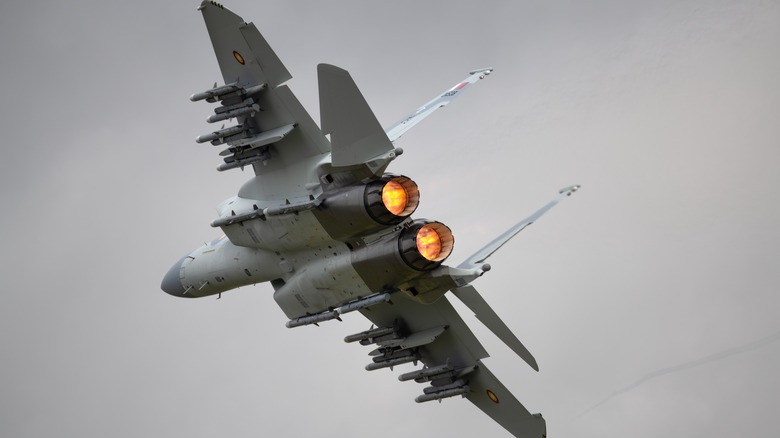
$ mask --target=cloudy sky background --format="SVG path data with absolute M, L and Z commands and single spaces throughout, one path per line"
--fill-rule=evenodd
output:
M 493 66 L 496 72 L 397 142 L 407 152 L 390 167 L 417 180 L 424 196 L 416 216 L 441 220 L 452 228 L 458 241 L 450 263 L 457 264 L 490 239 L 549 200 L 562 187 L 577 183 L 584 187 L 489 259 L 495 269 L 474 283 L 538 359 L 542 371 L 536 374 L 464 310 L 463 315 L 493 356 L 485 362 L 532 412 L 543 412 L 550 437 L 777 436 L 780 399 L 780 269 L 780 207 L 776 190 L 780 183 L 780 2 L 759 0 L 615 1 L 329 1 L 266 2 L 233 0 L 226 5 L 258 26 L 295 78 L 288 84 L 317 121 L 316 63 L 329 62 L 349 70 L 385 127 L 480 67 Z M 401 370 L 365 372 L 368 349 L 342 343 L 342 337 L 370 326 L 359 314 L 324 326 L 288 330 L 266 284 L 233 291 L 220 299 L 180 300 L 159 291 L 160 278 L 181 255 L 220 234 L 209 227 L 217 203 L 234 194 L 250 174 L 237 171 L 216 173 L 217 149 L 193 141 L 208 129 L 209 104 L 188 102 L 187 97 L 221 78 L 196 1 L 70 1 L 4 2 L 0 7 L 0 129 L 4 142 L 0 171 L 3 299 L 0 308 L 0 436 L 13 437 L 74 436 L 315 436 L 319 437 L 506 436 L 503 430 L 464 399 L 416 405 L 421 386 L 395 380 Z

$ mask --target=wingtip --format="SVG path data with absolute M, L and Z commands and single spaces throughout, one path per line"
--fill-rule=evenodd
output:
M 564 188 L 559 191 L 559 194 L 565 194 L 570 195 L 574 193 L 580 189 L 582 185 L 576 184 L 575 185 L 569 186 Z
M 472 75 L 480 73 L 486 76 L 492 73 L 494 69 L 491 67 L 485 67 L 487 68 L 476 69 L 469 72 L 469 75 Z

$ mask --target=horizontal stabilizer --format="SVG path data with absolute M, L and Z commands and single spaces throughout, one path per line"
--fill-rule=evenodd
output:
M 525 228 L 533 223 L 544 214 L 566 197 L 577 191 L 581 186 L 575 185 L 560 190 L 558 195 L 543 207 L 527 218 L 521 221 L 503 233 L 458 266 L 460 268 L 467 269 L 479 266 L 491 255 L 505 244 L 509 240 Z
M 437 110 L 447 105 L 454 99 L 476 82 L 490 74 L 494 70 L 491 68 L 484 68 L 469 72 L 469 76 L 441 94 L 438 95 L 411 114 L 398 121 L 386 129 L 387 136 L 393 143 L 410 129 Z
M 478 292 L 471 285 L 468 285 L 452 289 L 453 294 L 461 300 L 469 309 L 473 311 L 476 317 L 516 354 L 531 366 L 534 370 L 539 371 L 538 365 L 534 357 L 507 326 Z
M 369 106 L 348 72 L 338 67 L 321 63 L 318 68 L 321 126 L 323 133 L 331 135 L 332 165 L 338 167 L 364 164 L 379 156 L 393 152 L 394 148 Z

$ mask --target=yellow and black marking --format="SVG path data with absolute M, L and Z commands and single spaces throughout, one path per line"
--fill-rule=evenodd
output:
M 495 393 L 488 389 L 487 391 L 486 389 L 486 393 L 489 399 L 493 402 L 497 404 L 499 403 L 499 400 Z
M 245 65 L 245 61 L 242 55 L 238 52 L 234 50 L 233 53 L 233 55 L 237 62 L 238 62 L 242 65 Z

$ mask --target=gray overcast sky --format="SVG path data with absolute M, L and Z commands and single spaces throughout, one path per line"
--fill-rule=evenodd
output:
M 234 0 L 226 5 L 257 25 L 293 74 L 290 87 L 318 121 L 316 63 L 327 62 L 349 69 L 383 125 L 390 124 L 479 67 L 495 66 L 495 73 L 398 141 L 406 151 L 389 169 L 415 178 L 423 193 L 417 216 L 440 220 L 452 227 L 458 243 L 450 262 L 455 264 L 571 183 L 584 188 L 490 258 L 494 269 L 475 284 L 540 361 L 541 372 L 535 374 L 465 311 L 464 316 L 492 355 L 487 364 L 532 412 L 544 413 L 550 437 L 777 436 L 780 399 L 780 296 L 780 206 L 776 189 L 780 184 L 780 2 L 759 0 L 613 1 L 323 1 L 267 2 Z M 209 227 L 217 203 L 234 194 L 250 174 L 216 172 L 217 152 L 192 140 L 209 129 L 205 120 L 212 108 L 186 99 L 221 78 L 196 1 L 6 1 L 0 5 L 0 128 L 5 142 L 1 173 L 4 298 L 0 307 L 0 437 L 89 436 L 315 436 L 319 437 L 506 436 L 503 430 L 464 399 L 416 405 L 419 386 L 397 382 L 398 371 L 364 372 L 368 349 L 342 343 L 343 336 L 369 327 L 358 314 L 340 323 L 288 330 L 266 284 L 237 290 L 215 299 L 180 300 L 159 291 L 160 278 L 179 257 L 219 233 Z

